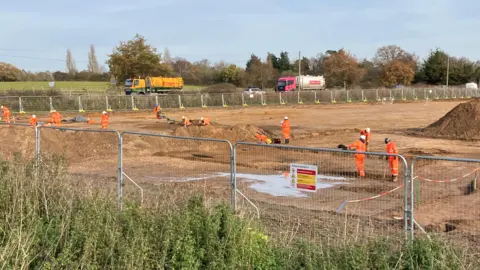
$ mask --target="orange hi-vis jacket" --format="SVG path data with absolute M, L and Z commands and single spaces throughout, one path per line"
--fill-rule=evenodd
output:
M 398 154 L 397 147 L 395 143 L 391 141 L 386 145 L 386 152 L 389 154 Z M 389 156 L 388 158 L 389 160 L 393 160 L 396 158 L 393 156 Z
M 289 139 L 290 135 L 290 129 L 291 131 L 290 123 L 288 119 L 287 119 L 283 121 L 282 126 L 282 132 L 285 138 L 288 139 Z
M 10 114 L 10 113 L 9 109 L 5 106 L 4 105 L 3 110 L 4 115 L 6 115 Z
M 357 153 L 358 152 L 366 152 L 366 144 L 360 140 L 358 140 L 348 146 L 349 149 L 355 149 Z M 363 158 L 366 156 L 363 154 L 355 154 L 355 158 Z
M 364 135 L 366 138 L 366 143 L 370 143 L 371 137 L 371 132 L 366 132 L 366 131 L 364 128 L 362 131 L 361 129 L 360 135 Z
M 37 124 L 37 119 L 32 117 L 31 117 L 29 121 L 29 124 L 33 126 L 36 126 Z
M 101 126 L 106 128 L 108 126 L 108 122 L 109 118 L 108 115 L 104 114 L 103 116 L 102 114 L 101 122 Z
M 204 118 L 203 123 L 204 126 L 206 126 L 210 125 L 210 121 L 209 118 Z

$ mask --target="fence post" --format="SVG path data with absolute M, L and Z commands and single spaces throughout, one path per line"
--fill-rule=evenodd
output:
M 185 110 L 185 108 L 182 103 L 181 99 L 181 95 L 178 95 L 179 104 L 179 108 L 183 110 L 184 108 Z
M 299 104 L 303 104 L 303 102 L 300 97 L 300 91 L 298 91 L 297 94 L 297 103 Z
M 247 107 L 248 105 L 245 100 L 244 95 L 242 92 L 242 106 Z
M 121 211 L 123 208 L 123 134 L 120 134 L 117 130 L 118 140 L 118 176 L 117 174 L 118 180 L 118 204 Z
M 111 109 L 111 106 L 109 104 L 108 96 L 105 96 L 106 102 L 106 111 L 110 112 L 114 111 Z
M 346 90 L 346 92 L 347 102 L 350 103 L 352 102 L 351 98 L 349 96 L 349 90 Z
M 155 99 L 155 104 L 159 105 L 157 104 L 159 104 L 158 97 L 156 94 Z
M 331 95 L 331 103 L 336 103 L 336 101 L 333 94 L 333 91 L 330 91 Z
M 25 114 L 26 112 L 24 110 L 22 102 L 22 98 L 20 96 L 19 99 L 19 113 L 21 114 Z
M 52 99 L 52 97 L 49 97 L 50 112 L 53 112 L 54 110 Z
M 134 96 L 132 94 L 131 99 L 132 105 L 132 109 L 133 111 L 137 111 L 140 110 L 136 107 L 135 102 Z
M 261 102 L 262 106 L 263 106 L 267 105 L 264 99 L 263 93 L 260 93 L 261 97 Z
M 314 91 L 314 94 L 315 104 L 320 104 L 319 98 L 318 100 L 317 98 L 317 91 Z
M 390 89 L 389 92 L 390 100 L 392 100 L 392 89 Z
M 81 113 L 86 111 L 83 109 L 83 108 L 81 100 L 81 96 L 78 96 L 79 111 Z
M 410 169 L 410 207 L 409 211 L 410 225 L 410 240 L 413 241 L 414 237 L 414 224 L 413 220 L 414 214 L 414 202 L 415 204 L 414 191 L 415 186 L 414 183 L 415 179 L 414 174 L 414 165 L 416 161 L 416 158 L 413 158 Z
M 203 94 L 201 94 L 201 104 L 202 108 L 207 108 L 207 107 L 204 101 Z M 223 98 L 223 95 L 222 96 Z
M 230 145 L 231 149 L 230 153 L 231 155 L 231 190 L 231 202 L 233 210 L 236 212 L 237 208 L 236 203 L 236 150 L 235 146 Z
M 282 99 L 282 95 L 280 91 L 279 93 L 279 97 L 280 105 L 285 105 L 286 104 L 284 100 Z
M 374 90 L 376 91 L 376 99 L 377 101 L 381 101 L 379 97 L 378 90 L 379 89 Z

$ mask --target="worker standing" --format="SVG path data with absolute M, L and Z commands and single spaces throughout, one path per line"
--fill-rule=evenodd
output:
M 101 128 L 103 129 L 107 129 L 108 127 L 108 122 L 109 118 L 107 112 L 105 111 L 102 112 L 101 124 Z
M 366 148 L 365 139 L 366 141 L 365 135 L 360 135 L 360 139 L 356 141 L 348 146 L 348 149 L 355 149 L 357 153 L 358 152 L 366 152 Z M 358 172 L 360 177 L 364 177 L 365 176 L 364 165 L 365 158 L 365 154 L 355 154 L 355 160 Z
M 367 127 L 367 128 L 361 130 L 360 135 L 364 135 L 366 139 L 365 143 L 366 145 L 366 151 L 368 151 L 369 146 L 371 138 L 371 132 L 370 128 Z
M 5 119 L 5 123 L 9 124 L 11 119 L 11 114 L 8 108 L 7 107 L 2 105 L 1 108 L 3 111 L 3 115 Z
M 283 136 L 285 140 L 285 144 L 289 144 L 290 136 L 290 124 L 289 120 L 287 116 L 285 116 L 283 121 L 281 122 L 282 132 Z
M 184 116 L 182 116 L 182 125 L 186 126 L 184 127 L 191 126 L 192 124 L 188 118 Z
M 37 120 L 36 115 L 32 115 L 29 121 L 29 123 L 32 127 L 36 127 L 37 125 Z
M 208 126 L 210 125 L 210 121 L 209 118 L 207 118 L 201 117 L 200 120 L 200 125 L 203 126 Z
M 396 183 L 398 176 L 398 170 L 399 158 L 396 156 L 388 156 L 388 161 L 391 173 L 392 181 Z M 390 138 L 385 138 L 386 150 L 387 154 L 398 154 L 396 143 L 392 142 Z
M 159 104 L 155 104 L 154 111 L 154 113 L 157 119 L 161 119 L 161 108 Z

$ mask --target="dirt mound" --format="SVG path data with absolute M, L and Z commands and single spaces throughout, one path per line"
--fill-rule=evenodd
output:
M 199 126 L 183 127 L 177 128 L 174 132 L 175 136 L 193 137 L 212 138 L 223 139 L 228 140 L 232 142 L 243 141 L 249 141 L 251 142 L 256 140 L 255 135 L 258 130 L 262 130 L 258 127 L 253 125 L 246 124 L 248 125 L 237 125 L 230 127 L 206 126 L 208 127 Z
M 431 124 L 423 130 L 423 134 L 428 136 L 455 139 L 464 139 L 468 140 L 475 139 L 480 139 L 480 99 L 474 99 L 474 100 L 464 103 L 458 105 L 437 121 Z
M 212 85 L 202 89 L 201 92 L 202 93 L 231 93 L 238 92 L 238 91 L 235 85 L 226 83 L 222 83 L 218 84 Z

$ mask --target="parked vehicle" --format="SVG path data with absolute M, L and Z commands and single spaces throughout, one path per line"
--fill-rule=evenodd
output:
M 261 89 L 256 87 L 250 86 L 244 90 L 244 93 L 247 94 L 261 94 L 266 92 Z
M 126 95 L 137 94 L 143 95 L 153 93 L 164 93 L 174 91 L 181 91 L 184 85 L 183 78 L 179 77 L 174 78 L 162 77 L 147 77 L 144 79 L 127 79 L 125 82 L 125 91 Z
M 469 82 L 471 83 L 466 83 L 466 88 L 469 89 L 478 89 L 478 87 L 477 83 L 473 82 Z
M 325 80 L 323 76 L 319 76 L 301 75 L 302 76 L 290 77 L 283 77 L 279 78 L 277 82 L 276 91 L 292 91 L 301 89 L 302 90 L 322 90 L 326 88 Z

